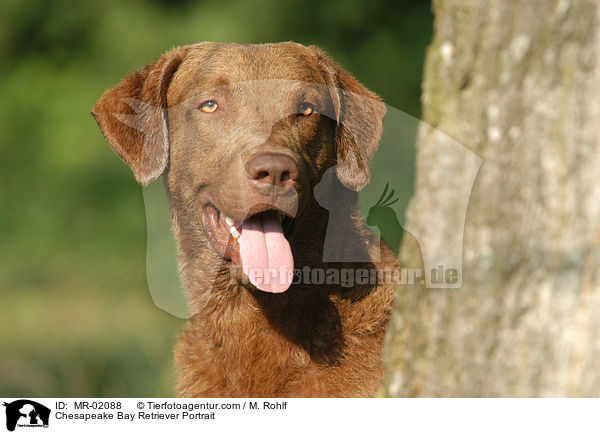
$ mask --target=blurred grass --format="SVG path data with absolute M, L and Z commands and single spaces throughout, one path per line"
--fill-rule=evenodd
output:
M 141 189 L 129 171 L 105 143 L 90 113 L 92 105 L 104 90 L 174 46 L 207 40 L 252 43 L 289 40 L 319 45 L 392 106 L 418 117 L 421 74 L 425 47 L 431 36 L 431 18 L 428 1 L 358 1 L 314 3 L 269 0 L 217 2 L 199 1 L 80 1 L 4 0 L 0 6 L 0 272 L 0 396 L 173 396 L 172 347 L 184 323 L 155 307 L 146 286 L 145 267 L 146 227 Z M 406 171 L 414 157 L 412 145 L 401 145 L 402 165 L 389 165 L 390 175 L 401 166 Z M 413 185 L 407 183 L 401 192 L 405 204 Z

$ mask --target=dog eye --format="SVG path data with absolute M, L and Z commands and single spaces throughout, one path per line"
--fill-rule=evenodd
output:
M 310 116 L 314 111 L 314 107 L 309 103 L 304 102 L 299 104 L 298 109 L 298 114 L 302 115 L 303 116 Z
M 215 112 L 218 107 L 218 105 L 215 101 L 211 100 L 205 102 L 201 104 L 199 108 L 204 112 L 207 113 L 211 113 Z

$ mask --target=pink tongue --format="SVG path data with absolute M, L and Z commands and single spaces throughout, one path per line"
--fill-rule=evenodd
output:
M 239 240 L 242 269 L 253 285 L 263 291 L 278 293 L 286 291 L 292 283 L 294 261 L 289 243 L 284 236 L 280 221 L 272 212 L 255 216 L 243 222 L 241 236 Z

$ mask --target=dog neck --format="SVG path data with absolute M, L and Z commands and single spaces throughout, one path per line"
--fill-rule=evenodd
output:
M 394 293 L 390 286 L 382 287 L 372 283 L 346 288 L 338 284 L 293 284 L 285 293 L 275 294 L 260 291 L 229 276 L 229 263 L 216 253 L 206 238 L 189 238 L 189 233 L 183 235 L 181 226 L 187 227 L 188 222 L 180 222 L 175 211 L 173 222 L 179 250 L 180 270 L 188 295 L 192 314 L 175 350 L 178 366 L 189 367 L 178 371 L 178 393 L 183 396 L 278 396 L 282 393 L 306 396 L 310 394 L 325 395 L 318 385 L 304 380 L 306 391 L 289 389 L 299 368 L 320 369 L 324 367 L 338 367 L 343 378 L 336 382 L 350 389 L 344 369 L 345 354 L 360 351 L 373 352 L 373 358 L 368 360 L 353 396 L 370 396 L 381 378 L 381 344 Z M 299 215 L 291 242 L 296 268 L 376 268 L 375 263 L 324 263 L 322 255 L 331 212 L 315 203 L 309 203 L 310 215 Z M 371 248 L 356 205 L 356 194 L 351 201 L 346 203 L 336 228 L 341 234 L 361 236 L 367 249 Z M 395 260 L 389 249 L 383 249 L 381 266 L 395 265 Z M 256 380 L 269 373 L 269 381 Z M 232 378 L 237 372 L 244 376 Z M 327 391 L 335 396 L 341 392 Z

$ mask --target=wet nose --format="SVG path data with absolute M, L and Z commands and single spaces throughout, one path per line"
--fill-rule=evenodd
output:
M 298 166 L 292 158 L 286 155 L 277 153 L 262 153 L 252 157 L 246 165 L 246 169 L 251 182 L 260 193 L 267 194 L 271 194 L 274 186 L 284 189 L 280 193 L 284 193 L 296 185 L 298 177 Z

